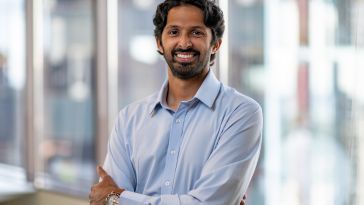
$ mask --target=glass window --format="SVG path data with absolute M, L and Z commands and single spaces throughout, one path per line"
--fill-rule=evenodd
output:
M 154 27 L 152 22 L 156 7 L 162 1 L 148 0 L 119 0 L 119 24 L 118 34 L 119 48 L 119 63 L 118 88 L 119 107 L 121 108 L 134 101 L 140 99 L 158 91 L 165 79 L 165 75 L 166 71 L 164 62 L 157 52 L 157 48 L 153 32 Z
M 0 163 L 23 167 L 24 164 L 22 154 L 22 142 L 24 134 L 25 102 L 24 96 L 25 80 L 25 35 L 24 1 L 0 1 L 0 24 L 3 28 L 0 34 Z
M 0 24 L 2 28 L 0 34 L 0 163 L 10 164 L 16 166 L 23 166 L 22 147 L 22 143 L 24 135 L 25 103 L 24 95 L 25 81 L 25 15 L 24 1 L 20 0 L 8 0 L 0 2 Z
M 264 111 L 266 111 L 264 99 L 265 95 L 264 84 L 264 76 L 265 72 L 264 63 L 265 54 L 264 45 L 264 38 L 266 34 L 264 26 L 264 12 L 265 6 L 263 1 L 251 1 L 233 0 L 228 2 L 228 8 L 225 14 L 228 20 L 227 36 L 226 34 L 223 38 L 229 40 L 222 43 L 228 43 L 228 53 L 219 53 L 222 55 L 228 55 L 228 84 L 230 85 L 239 91 L 257 100 L 261 105 Z M 263 161 L 265 151 L 263 146 L 259 163 L 253 177 L 247 194 L 248 198 L 247 204 L 252 204 L 261 205 L 265 204 L 264 176 L 265 171 Z M 269 122 L 265 117 L 265 126 Z
M 43 0 L 43 45 L 44 55 L 43 60 L 44 64 L 43 83 L 43 100 L 44 104 L 43 113 L 43 127 L 38 156 L 43 162 L 36 179 L 37 185 L 45 188 L 54 189 L 73 194 L 87 194 L 96 177 L 95 168 L 95 127 L 96 123 L 95 108 L 95 25 L 94 21 L 95 17 L 94 0 Z
M 26 116 L 25 89 L 26 80 L 25 55 L 25 1 L 21 0 L 2 0 L 0 3 L 0 23 L 1 27 L 0 38 L 0 200 L 13 194 L 30 191 L 26 178 L 25 169 L 25 162 L 24 143 L 26 136 L 25 127 L 26 129 L 25 120 Z
M 324 1 L 290 0 L 259 1 L 231 0 L 229 4 L 228 14 L 229 18 L 229 83 L 234 87 L 258 100 L 262 104 L 265 118 L 264 143 L 260 163 L 253 178 L 248 195 L 248 204 L 281 204 L 294 205 L 305 204 L 309 205 L 324 204 L 363 204 L 363 198 L 363 145 L 363 124 L 364 96 L 361 90 L 364 86 L 359 76 L 364 76 L 362 60 L 364 56 L 362 40 L 364 2 L 351 0 Z

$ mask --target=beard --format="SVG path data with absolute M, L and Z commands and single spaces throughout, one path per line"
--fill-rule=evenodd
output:
M 171 54 L 171 58 L 165 54 L 163 54 L 164 57 L 172 73 L 172 75 L 180 79 L 187 80 L 187 79 L 191 79 L 202 74 L 205 68 L 207 68 L 207 67 L 209 60 L 210 59 L 205 56 L 201 56 L 200 52 L 191 48 L 189 49 L 176 49 L 172 50 Z M 175 58 L 177 52 L 185 52 L 194 53 L 194 57 L 197 58 L 192 62 L 185 63 L 176 61 Z

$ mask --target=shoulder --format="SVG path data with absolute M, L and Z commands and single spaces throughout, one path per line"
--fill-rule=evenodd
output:
M 250 97 L 239 92 L 233 88 L 226 86 L 222 86 L 220 95 L 218 105 L 219 114 L 224 116 L 222 121 L 223 131 L 234 129 L 238 133 L 249 130 L 248 132 L 254 137 L 250 137 L 250 139 L 259 139 L 261 131 L 263 127 L 263 114 L 262 109 L 258 102 Z
M 126 122 L 130 123 L 130 121 L 137 120 L 148 115 L 154 108 L 158 100 L 158 92 L 155 93 L 137 101 L 131 103 L 126 106 L 120 110 L 117 118 L 120 123 L 122 122 Z
M 231 111 L 238 112 L 242 112 L 247 114 L 249 113 L 251 114 L 256 113 L 260 115 L 261 115 L 262 111 L 262 109 L 259 103 L 250 97 L 246 95 L 239 92 L 235 89 L 225 85 L 222 85 L 220 95 L 218 99 L 218 104 L 226 109 L 230 109 Z

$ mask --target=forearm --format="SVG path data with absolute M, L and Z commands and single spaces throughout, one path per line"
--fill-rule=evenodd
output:
M 215 205 L 228 204 L 235 205 L 239 204 L 240 200 L 239 199 L 233 200 L 228 200 L 232 202 L 226 203 L 222 201 L 226 201 L 226 199 L 217 200 L 213 201 L 204 201 L 192 195 L 184 194 L 186 195 L 167 195 L 153 196 L 149 196 L 132 192 L 126 191 L 124 191 L 121 196 L 120 199 L 120 204 L 123 205 L 172 205 L 170 204 L 177 205 Z
M 126 191 L 121 195 L 120 202 L 121 205 L 147 205 L 145 204 L 154 205 L 223 205 L 238 205 L 243 197 L 243 195 L 246 191 L 255 167 L 258 156 L 258 154 L 253 154 L 251 159 L 246 160 L 242 160 L 233 164 L 228 165 L 204 174 L 201 177 L 196 183 L 195 188 L 184 194 L 164 194 L 148 196 L 148 194 L 143 194 Z

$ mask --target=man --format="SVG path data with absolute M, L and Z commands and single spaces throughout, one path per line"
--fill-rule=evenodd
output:
M 156 41 L 159 53 L 164 57 L 168 66 L 168 79 L 158 93 L 132 104 L 121 110 L 109 140 L 107 156 L 105 160 L 104 169 L 97 167 L 97 171 L 100 177 L 100 182 L 91 188 L 90 205 L 108 204 L 133 205 L 234 205 L 243 204 L 242 200 L 252 176 L 257 163 L 261 145 L 262 114 L 260 106 L 253 100 L 224 85 L 218 81 L 209 67 L 214 61 L 215 55 L 221 45 L 224 28 L 223 12 L 210 0 L 167 0 L 158 6 L 154 19 Z

